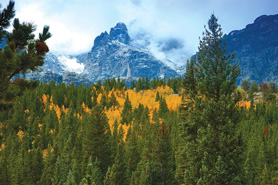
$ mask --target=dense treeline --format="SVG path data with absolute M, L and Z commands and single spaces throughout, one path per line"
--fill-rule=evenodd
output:
M 111 109 L 118 109 L 117 96 L 110 95 L 105 103 L 102 96 L 100 100 L 93 98 L 94 93 L 98 98 L 105 91 L 103 85 L 98 90 L 95 85 L 88 87 L 70 85 L 66 86 L 62 84 L 56 85 L 52 82 L 48 84 L 42 84 L 36 89 L 27 91 L 24 95 L 18 98 L 13 109 L 1 112 L 1 121 L 0 183 L 5 184 L 62 184 L 66 183 L 73 184 L 85 183 L 108 184 L 130 184 L 132 179 L 136 185 L 148 179 L 137 179 L 137 174 L 141 174 L 142 178 L 154 178 L 145 176 L 145 164 L 152 168 L 158 168 L 152 173 L 159 179 L 174 181 L 174 155 L 173 150 L 174 138 L 169 136 L 176 133 L 177 124 L 179 117 L 177 112 L 169 110 L 165 101 L 161 95 L 159 99 L 159 110 L 155 111 L 151 121 L 149 108 L 141 104 L 136 107 L 132 107 L 129 98 L 124 89 L 118 91 L 119 95 L 125 98 L 124 104 L 122 108 L 122 120 L 114 120 L 113 129 L 109 127 L 108 120 L 105 111 Z M 165 174 L 160 174 L 161 162 L 165 163 Z M 131 125 L 127 131 L 122 129 L 120 121 L 124 125 Z M 165 159 L 159 156 L 164 149 L 167 154 Z M 155 92 L 152 99 L 156 99 Z M 152 179 L 154 183 L 157 179 Z
M 156 98 L 160 106 L 151 113 L 151 107 L 140 104 L 136 107 L 131 107 L 131 102 L 136 100 L 130 98 L 124 89 L 113 92 L 115 98 L 110 94 L 105 107 L 100 97 L 100 93 L 106 93 L 102 85 L 98 90 L 95 85 L 87 87 L 60 84 L 56 85 L 53 82 L 49 84 L 41 84 L 38 88 L 25 92 L 23 96 L 18 98 L 13 109 L 1 112 L 0 117 L 1 136 L 0 141 L 1 146 L 0 157 L 0 184 L 7 184 L 148 184 L 181 184 L 183 180 L 180 180 L 180 165 L 185 165 L 179 160 L 180 144 L 184 145 L 184 137 L 179 129 L 181 128 L 180 123 L 184 122 L 184 116 L 189 115 L 182 105 L 179 110 L 170 110 L 162 95 L 157 98 L 158 90 L 152 93 L 153 102 Z M 242 144 L 240 148 L 240 163 L 235 164 L 242 169 L 241 182 L 248 184 L 277 184 L 277 149 L 276 144 L 278 140 L 278 108 L 275 101 L 271 103 L 262 103 L 254 105 L 247 111 L 244 107 L 238 108 L 240 112 L 240 122 L 236 127 L 236 137 L 240 137 Z M 116 119 L 111 128 L 107 115 L 113 109 L 119 109 L 122 113 L 119 120 Z M 133 125 L 125 129 L 124 125 Z M 98 99 L 92 98 L 94 94 Z M 141 93 L 135 93 L 140 97 Z

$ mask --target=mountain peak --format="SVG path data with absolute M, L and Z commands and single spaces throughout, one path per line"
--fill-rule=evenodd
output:
M 119 24 L 118 22 L 114 28 L 125 30 L 127 30 L 127 29 L 126 25 L 122 22 L 119 22 Z
M 233 31 L 229 34 L 225 36 L 225 40 L 227 44 L 226 49 L 227 52 L 232 52 L 236 51 L 236 57 L 234 61 L 238 61 L 241 69 L 241 73 L 238 79 L 238 83 L 248 79 L 250 81 L 255 80 L 259 83 L 262 81 L 267 82 L 271 82 L 278 83 L 277 77 L 278 71 L 278 34 L 277 36 L 278 28 L 278 14 L 274 15 L 263 15 L 255 19 L 254 23 L 247 25 L 244 29 L 240 30 Z
M 274 15 L 265 15 L 259 16 L 259 17 L 255 19 L 254 23 L 267 22 L 272 22 L 277 23 L 278 19 L 278 14 Z
M 98 47 L 107 44 L 110 39 L 110 38 L 109 34 L 105 31 L 106 32 L 102 32 L 99 36 L 96 37 L 94 41 L 94 45 L 92 49 L 93 50 Z
M 130 40 L 130 39 L 127 28 L 125 24 L 120 22 L 121 23 L 117 23 L 117 25 L 115 27 L 111 28 L 110 32 L 110 36 L 112 40 L 118 40 L 118 41 L 123 43 L 125 44 L 129 44 Z
M 94 43 L 94 47 L 93 45 L 92 51 L 93 51 L 102 46 L 103 46 L 112 41 L 118 41 L 125 44 L 129 45 L 130 40 L 130 36 L 129 36 L 127 28 L 125 24 L 120 22 L 121 23 L 117 23 L 115 27 L 111 28 L 109 35 L 106 31 L 105 31 L 95 38 Z

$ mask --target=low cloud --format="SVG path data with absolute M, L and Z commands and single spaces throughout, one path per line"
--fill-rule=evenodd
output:
M 175 38 L 171 38 L 164 40 L 160 41 L 159 46 L 160 44 L 161 51 L 166 52 L 168 52 L 174 50 L 180 49 L 184 47 L 184 43 L 180 40 Z
M 77 0 L 70 0 L 66 1 L 62 0 L 27 0 L 23 1 L 16 1 L 16 17 L 23 21 L 30 21 L 35 23 L 38 29 L 37 33 L 41 31 L 44 25 L 49 25 L 53 37 L 47 42 L 51 51 L 57 51 L 64 52 L 68 54 L 77 54 L 90 51 L 93 45 L 94 38 L 104 31 L 109 31 L 111 27 L 115 26 L 117 22 L 123 22 L 127 24 L 131 37 L 138 35 L 142 32 L 153 37 L 148 45 L 160 55 L 161 51 L 173 53 L 183 51 L 187 57 L 196 52 L 199 42 L 199 38 L 204 30 L 203 26 L 206 24 L 209 17 L 213 11 L 219 18 L 219 22 L 222 26 L 224 33 L 228 33 L 233 30 L 244 28 L 247 24 L 251 23 L 259 16 L 263 14 L 273 14 L 277 13 L 275 4 L 277 0 L 245 0 L 247 1 L 236 0 L 232 1 L 228 0 L 171 0 L 122 0 L 118 1 L 112 0 L 85 0 L 81 1 Z M 8 4 L 9 0 L 3 0 L 1 4 L 3 8 Z M 174 39 L 166 44 L 165 40 L 172 38 Z M 165 45 L 161 49 L 161 41 Z
M 59 56 L 58 59 L 59 62 L 65 67 L 67 71 L 74 72 L 78 73 L 79 74 L 83 72 L 84 70 L 84 64 L 82 63 L 78 63 L 76 58 L 70 58 L 66 56 Z

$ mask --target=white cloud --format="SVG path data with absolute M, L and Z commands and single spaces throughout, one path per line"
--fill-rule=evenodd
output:
M 83 72 L 84 70 L 84 64 L 82 63 L 78 63 L 76 58 L 70 58 L 66 56 L 60 56 L 57 58 L 60 63 L 64 66 L 65 66 L 66 70 L 71 72 L 75 72 L 79 74 Z
M 16 15 L 20 20 L 35 22 L 39 33 L 45 24 L 50 26 L 50 31 L 53 35 L 51 39 L 47 42 L 51 51 L 57 51 L 64 52 L 68 54 L 75 54 L 89 51 L 93 45 L 94 38 L 104 31 L 109 31 L 111 27 L 115 26 L 117 22 L 123 22 L 127 24 L 132 37 L 143 31 L 149 34 L 152 38 L 152 46 L 155 47 L 159 41 L 169 38 L 177 38 L 184 42 L 184 46 L 182 51 L 189 55 L 197 50 L 199 39 L 204 29 L 203 27 L 207 22 L 212 11 L 219 17 L 219 21 L 225 34 L 235 29 L 240 29 L 244 28 L 246 24 L 252 23 L 255 18 L 263 14 L 273 14 L 278 13 L 274 6 L 277 0 L 244 0 L 246 1 L 236 0 L 232 1 L 228 0 L 135 0 L 66 0 L 25 0 L 23 1 L 16 1 Z M 9 0 L 3 0 L 2 6 L 5 6 Z

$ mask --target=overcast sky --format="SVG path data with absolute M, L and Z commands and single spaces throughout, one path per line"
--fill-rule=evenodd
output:
M 224 33 L 228 33 L 233 30 L 243 29 L 248 24 L 252 23 L 259 16 L 277 14 L 278 0 L 15 0 L 16 16 L 22 21 L 34 22 L 37 26 L 38 31 L 41 31 L 44 25 L 49 25 L 53 36 L 48 42 L 51 51 L 58 51 L 73 54 L 87 52 L 92 48 L 94 39 L 96 36 L 105 31 L 109 32 L 110 28 L 116 25 L 117 22 L 124 22 L 127 26 L 132 37 L 141 32 L 149 35 L 155 41 L 171 39 L 179 39 L 182 43 L 182 48 L 187 55 L 196 52 L 199 42 L 199 38 L 204 30 L 204 27 L 213 11 L 218 18 Z M 1 0 L 2 7 L 7 5 L 10 0 Z

